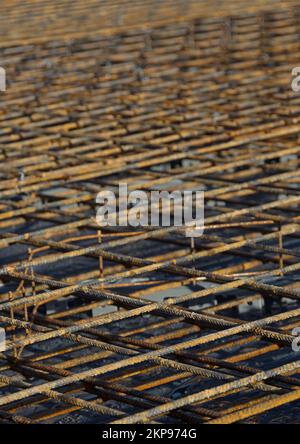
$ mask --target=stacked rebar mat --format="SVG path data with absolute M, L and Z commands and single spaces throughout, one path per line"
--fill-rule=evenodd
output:
M 191 17 L 178 21 L 170 3 L 161 1 L 166 23 L 171 10 L 169 24 L 148 19 L 155 1 L 145 3 L 144 28 L 112 24 L 109 33 L 93 32 L 96 19 L 85 17 L 85 29 L 69 35 L 52 38 L 47 22 L 45 35 L 36 35 L 36 41 L 25 41 L 17 24 L 22 14 L 30 16 L 31 2 L 15 2 L 6 23 L 15 23 L 15 34 L 1 42 L 1 65 L 6 69 L 7 91 L 0 96 L 0 326 L 6 331 L 6 350 L 0 354 L 0 422 L 35 423 L 174 423 L 299 422 L 300 399 L 300 362 L 296 327 L 300 326 L 300 207 L 300 95 L 291 89 L 292 68 L 300 64 L 300 9 L 291 2 L 255 2 L 243 13 L 210 17 L 191 1 Z M 99 227 L 96 221 L 96 194 L 103 190 L 117 190 L 119 183 L 127 183 L 130 190 L 183 190 L 200 189 L 205 190 L 205 230 L 203 236 L 191 240 L 177 227 Z M 109 2 L 84 1 L 88 12 L 101 4 L 105 18 Z M 130 23 L 129 3 L 116 1 L 109 4 L 121 8 Z M 64 8 L 56 13 L 63 25 Z M 131 25 L 137 14 L 133 7 Z

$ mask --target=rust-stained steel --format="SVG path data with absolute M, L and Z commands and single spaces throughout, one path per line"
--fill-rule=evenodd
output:
M 300 357 L 293 347 L 296 327 L 300 327 L 300 208 L 300 96 L 291 89 L 292 70 L 300 61 L 300 9 L 296 1 L 218 2 L 218 9 L 212 1 L 75 1 L 71 11 L 66 1 L 24 3 L 14 0 L 9 10 L 0 1 L 0 35 L 7 33 L 0 43 L 1 65 L 6 69 L 7 89 L 0 97 L 0 326 L 6 330 L 6 350 L 0 354 L 0 421 L 24 424 L 77 422 L 118 423 L 178 423 L 297 422 L 300 403 Z M 177 227 L 101 227 L 96 224 L 96 193 L 105 189 L 118 190 L 118 184 L 127 182 L 129 190 L 205 190 L 205 230 L 203 236 L 191 240 Z M 40 31 L 34 37 L 29 29 Z

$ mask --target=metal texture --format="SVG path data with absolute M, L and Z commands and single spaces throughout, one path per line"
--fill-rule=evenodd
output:
M 6 350 L 0 354 L 0 422 L 22 423 L 173 423 L 298 422 L 300 402 L 300 355 L 292 349 L 294 327 L 300 326 L 300 206 L 300 95 L 291 89 L 292 70 L 300 61 L 300 8 L 295 1 L 210 2 L 198 1 L 74 1 L 39 2 L 14 0 L 8 8 L 0 1 L 1 65 L 6 69 L 7 90 L 0 95 L 0 326 L 6 330 Z M 147 228 L 113 227 L 100 229 L 96 222 L 96 194 L 103 189 L 115 190 L 122 181 L 134 191 L 205 189 L 205 229 L 203 237 L 187 239 L 182 230 L 173 227 Z

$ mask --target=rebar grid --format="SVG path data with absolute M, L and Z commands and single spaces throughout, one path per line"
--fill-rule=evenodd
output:
M 45 23 L 45 33 L 26 43 L 16 27 L 19 19 L 29 14 L 33 22 L 40 15 L 27 13 L 32 2 L 18 3 L 9 15 L 16 32 L 1 44 L 1 63 L 7 71 L 8 87 L 0 102 L 0 280 L 0 325 L 7 331 L 6 351 L 0 354 L 0 417 L 3 422 L 29 423 L 78 422 L 115 423 L 173 423 L 296 422 L 300 396 L 299 355 L 292 349 L 293 331 L 300 321 L 298 272 L 300 268 L 300 194 L 299 95 L 291 90 L 291 71 L 300 61 L 300 9 L 291 2 L 255 2 L 249 8 L 226 18 L 222 7 L 216 15 L 208 4 L 201 9 L 195 2 L 188 2 L 191 16 L 175 22 L 181 2 L 160 2 L 165 13 L 162 20 L 148 18 L 154 1 L 128 8 L 128 2 L 86 1 L 73 16 L 102 3 L 104 17 L 122 5 L 127 29 L 111 20 L 111 33 L 93 32 L 97 16 L 88 18 L 89 27 L 63 39 L 63 19 L 59 20 L 55 40 Z M 146 228 L 114 227 L 100 229 L 96 222 L 96 194 L 103 189 L 117 190 L 119 182 L 126 182 L 133 191 L 205 189 L 205 235 L 191 240 L 175 227 Z M 139 29 L 133 26 L 137 11 L 144 10 Z

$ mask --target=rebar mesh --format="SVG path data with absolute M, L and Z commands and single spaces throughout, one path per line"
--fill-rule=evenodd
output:
M 3 422 L 189 423 L 296 422 L 300 395 L 299 354 L 292 349 L 293 329 L 299 325 L 300 213 L 299 95 L 291 89 L 292 69 L 300 63 L 300 9 L 295 2 L 237 2 L 216 9 L 214 2 L 161 2 L 157 12 L 158 2 L 91 1 L 75 2 L 74 11 L 67 11 L 69 2 L 57 1 L 52 23 L 50 3 L 31 9 L 34 2 L 12 2 L 13 7 L 1 17 L 8 36 L 1 41 L 1 65 L 6 68 L 8 86 L 0 101 L 0 246 L 1 274 L 0 325 L 7 331 L 6 351 L 0 354 L 0 416 Z M 205 190 L 205 235 L 191 240 L 176 228 L 99 228 L 96 222 L 96 194 L 103 189 L 115 190 L 120 182 L 128 183 L 130 189 L 186 190 L 200 187 Z M 29 28 L 38 22 L 37 33 L 32 39 Z M 19 29 L 21 19 L 29 20 Z

